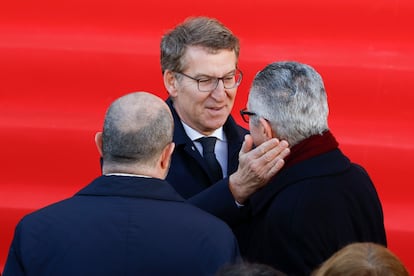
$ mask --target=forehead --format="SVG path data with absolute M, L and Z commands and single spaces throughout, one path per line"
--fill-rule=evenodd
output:
M 191 46 L 187 48 L 183 58 L 183 71 L 187 73 L 191 73 L 194 75 L 202 75 L 215 76 L 219 77 L 232 71 L 236 69 L 237 63 L 237 58 L 235 52 L 232 50 L 223 49 L 215 51 L 210 51 L 202 47 L 196 46 Z

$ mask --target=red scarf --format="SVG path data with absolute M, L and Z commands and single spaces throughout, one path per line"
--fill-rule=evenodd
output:
M 332 134 L 329 130 L 320 135 L 314 135 L 302 141 L 294 146 L 290 150 L 290 154 L 285 159 L 285 164 L 284 169 L 305 160 L 309 159 L 313 157 L 332 150 L 338 147 L 338 143 Z

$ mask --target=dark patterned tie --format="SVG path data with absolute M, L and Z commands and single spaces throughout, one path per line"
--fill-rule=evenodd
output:
M 213 181 L 216 182 L 224 177 L 223 176 L 223 175 L 221 167 L 217 159 L 214 151 L 215 145 L 217 139 L 214 137 L 203 137 L 196 140 L 202 144 L 203 150 L 203 156 L 209 168 Z

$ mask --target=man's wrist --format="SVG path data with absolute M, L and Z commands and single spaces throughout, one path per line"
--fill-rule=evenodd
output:
M 229 180 L 229 189 L 235 200 L 237 206 L 244 206 L 244 202 L 245 202 L 247 198 L 245 196 L 244 197 L 240 191 L 240 187 L 238 186 L 234 180 L 234 175 L 230 175 Z

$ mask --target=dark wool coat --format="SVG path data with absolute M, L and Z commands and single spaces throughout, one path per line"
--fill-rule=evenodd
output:
M 15 234 L 6 264 L 3 276 L 17 276 L 24 275 L 43 276 L 88 275 L 212 275 L 224 264 L 234 262 L 239 257 L 237 242 L 229 227 L 219 219 L 185 202 L 166 181 L 153 178 L 122 176 L 102 176 L 72 197 L 37 211 L 23 218 L 16 228 Z
M 308 275 L 311 271 L 343 246 L 352 242 L 373 242 L 386 245 L 386 237 L 383 220 L 383 212 L 376 190 L 364 168 L 350 162 L 338 148 L 330 151 L 300 162 L 283 170 L 264 188 L 251 197 L 250 204 L 252 215 L 250 219 L 235 230 L 243 256 L 249 260 L 269 264 L 280 270 L 292 275 Z

